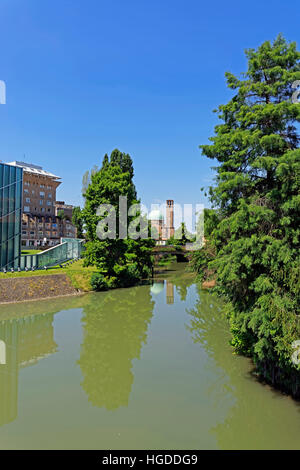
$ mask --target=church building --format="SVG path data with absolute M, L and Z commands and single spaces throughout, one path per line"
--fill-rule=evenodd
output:
M 154 210 L 150 212 L 149 218 L 151 221 L 151 230 L 158 235 L 158 241 L 163 242 L 167 241 L 170 237 L 174 236 L 175 229 L 174 228 L 174 200 L 166 200 L 166 223 L 164 223 L 164 217 L 160 210 Z

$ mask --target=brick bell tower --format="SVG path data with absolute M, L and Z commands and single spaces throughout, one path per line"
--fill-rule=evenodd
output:
M 167 200 L 166 203 L 166 225 L 167 237 L 168 239 L 173 236 L 174 236 L 175 229 L 174 228 L 174 201 L 172 200 Z

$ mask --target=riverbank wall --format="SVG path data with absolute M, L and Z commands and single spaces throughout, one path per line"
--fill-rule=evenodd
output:
M 58 275 L 44 276 L 18 277 L 5 279 L 0 279 L 0 304 L 22 302 L 32 300 L 46 299 L 64 296 L 74 295 L 78 294 L 79 291 L 73 286 L 69 277 L 64 274 L 56 274 Z

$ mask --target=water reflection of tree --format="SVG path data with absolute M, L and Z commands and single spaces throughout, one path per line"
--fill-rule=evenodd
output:
M 181 302 L 186 300 L 188 290 L 191 285 L 195 283 L 195 276 L 188 273 L 186 273 L 188 274 L 180 279 L 180 278 L 171 279 L 176 289 L 176 292 L 179 294 Z
M 282 402 L 282 395 L 268 387 L 266 388 L 255 380 L 251 373 L 252 369 L 251 363 L 245 358 L 235 356 L 232 349 L 229 345 L 230 336 L 228 330 L 228 325 L 221 312 L 222 308 L 221 302 L 207 291 L 203 291 L 198 286 L 198 297 L 194 308 L 187 311 L 191 318 L 188 328 L 192 335 L 194 342 L 199 342 L 218 368 L 218 378 L 210 387 L 209 392 L 214 399 L 215 406 L 220 408 L 220 415 L 226 415 L 211 431 L 218 439 L 219 447 L 223 449 L 274 448 L 300 448 L 296 441 L 300 431 L 300 422 L 298 412 L 293 415 L 290 411 L 287 419 L 286 412 L 291 403 Z M 292 439 L 287 439 L 288 435 Z M 281 429 L 282 433 L 277 430 Z
M 207 352 L 211 355 L 215 350 L 216 345 L 214 343 L 213 339 L 219 336 L 221 331 L 223 332 L 225 337 L 229 340 L 228 326 L 222 313 L 222 304 L 219 298 L 213 295 L 208 291 L 200 289 L 200 284 L 197 284 L 197 300 L 193 309 L 187 310 L 187 314 L 191 315 L 190 325 L 188 329 L 191 333 L 194 342 L 198 342 L 205 344 Z
M 84 331 L 84 337 L 79 362 L 83 376 L 82 386 L 88 396 L 89 400 L 94 406 L 101 407 L 111 410 L 127 405 L 133 382 L 132 359 L 140 357 L 142 345 L 146 343 L 147 337 L 147 331 L 152 315 L 154 303 L 151 299 L 150 290 L 148 286 L 112 291 L 105 293 L 101 293 L 90 296 L 90 303 L 84 307 L 83 325 Z
M 194 308 L 186 310 L 191 317 L 190 322 L 187 328 L 190 332 L 194 343 L 200 343 L 210 358 L 216 362 L 215 358 L 221 356 L 223 360 L 226 353 L 232 360 L 229 344 L 230 337 L 226 320 L 222 312 L 222 303 L 219 298 L 213 295 L 209 291 L 201 289 L 200 284 L 197 284 L 197 299 Z M 215 398 L 216 402 L 221 402 L 230 404 L 233 391 L 225 370 L 221 366 L 218 370 L 217 376 L 218 378 L 209 388 L 208 393 Z M 216 365 L 219 366 L 218 362 Z

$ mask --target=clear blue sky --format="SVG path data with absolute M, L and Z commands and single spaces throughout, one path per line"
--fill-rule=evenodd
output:
M 58 192 L 58 198 L 74 204 L 80 203 L 81 183 L 82 174 L 115 148 L 130 153 L 134 160 L 135 178 L 138 194 L 146 205 L 171 197 L 178 203 L 204 203 L 199 187 L 208 185 L 214 173 L 209 169 L 214 163 L 201 156 L 198 145 L 206 143 L 216 123 L 216 116 L 212 111 L 218 104 L 226 102 L 231 95 L 225 86 L 224 71 L 239 73 L 246 69 L 244 49 L 257 46 L 266 39 L 274 39 L 280 31 L 289 40 L 298 40 L 300 28 L 299 6 L 293 1 L 246 1 L 148 0 L 1 0 L 0 7 L 0 65 L 0 79 L 5 81 L 7 86 L 7 105 L 0 105 L 0 161 L 24 160 L 37 164 L 62 177 L 63 183 Z

